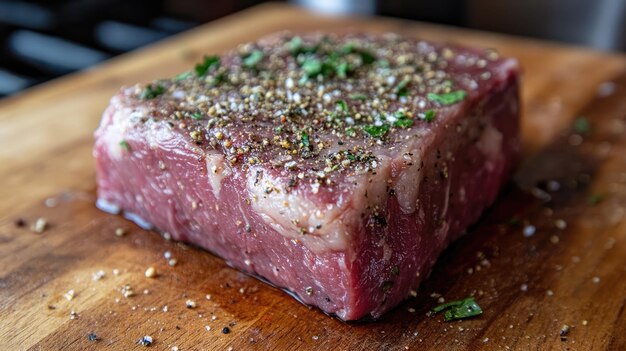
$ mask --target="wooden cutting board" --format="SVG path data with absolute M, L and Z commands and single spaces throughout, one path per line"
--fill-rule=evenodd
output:
M 153 349 L 204 350 L 473 350 L 478 349 L 501 350 L 626 350 L 626 75 L 626 57 L 517 38 L 382 18 L 363 19 L 323 18 L 286 5 L 264 5 L 209 24 L 150 47 L 116 58 L 95 68 L 34 88 L 22 95 L 0 101 L 0 350 L 26 350 L 144 349 L 135 342 L 146 334 L 153 338 Z M 513 183 L 504 190 L 499 200 L 465 236 L 446 251 L 417 295 L 377 322 L 346 324 L 300 304 L 282 292 L 227 267 L 220 259 L 200 250 L 167 241 L 119 217 L 104 214 L 95 208 L 94 164 L 91 156 L 92 134 L 110 97 L 121 85 L 172 76 L 189 68 L 205 53 L 218 53 L 266 34 L 285 29 L 300 31 L 388 31 L 435 40 L 495 48 L 520 60 L 525 70 L 523 85 L 523 138 L 525 159 Z M 442 316 L 426 316 L 441 298 L 448 301 L 474 295 L 485 313 L 471 320 L 444 322 Z M 47 229 L 38 235 L 29 229 L 39 217 L 47 219 Z M 590 127 L 579 121 L 576 132 L 571 129 L 573 119 L 584 114 Z M 156 267 L 157 277 L 149 280 L 143 274 L 149 266 Z M 126 283 L 133 288 L 134 296 L 124 297 L 120 290 Z M 170 267 L 163 254 L 168 250 L 178 263 Z M 118 227 L 127 232 L 121 238 L 114 234 Z M 196 308 L 186 308 L 186 300 L 194 300 Z

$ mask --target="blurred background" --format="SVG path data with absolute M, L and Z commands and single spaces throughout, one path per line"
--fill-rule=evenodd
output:
M 74 71 L 84 69 L 116 55 L 133 50 L 172 35 L 263 2 L 258 0 L 209 1 L 203 0 L 0 0 L 0 98 L 18 93 L 31 86 Z M 533 37 L 587 46 L 602 50 L 626 51 L 626 0 L 412 0 L 291 0 L 290 2 L 319 12 L 338 14 L 382 15 Z

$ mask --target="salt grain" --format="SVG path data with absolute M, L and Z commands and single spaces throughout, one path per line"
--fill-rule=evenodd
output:
M 74 299 L 75 295 L 75 291 L 72 289 L 71 289 L 66 293 L 64 294 L 64 298 L 69 301 L 72 301 Z
M 115 235 L 119 237 L 121 237 L 125 235 L 126 234 L 126 230 L 122 228 L 116 228 L 115 231 Z
M 157 276 L 156 269 L 152 266 L 151 266 L 147 268 L 145 272 L 145 277 L 149 278 L 153 278 Z
M 536 231 L 536 227 L 532 225 L 528 225 L 524 227 L 523 231 L 523 235 L 526 237 L 530 237 L 534 235 Z
M 36 233 L 43 233 L 47 228 L 47 220 L 44 218 L 38 218 L 31 228 L 32 231 Z
M 93 273 L 92 274 L 92 280 L 94 281 L 98 281 L 105 277 L 105 272 L 103 270 L 99 270 Z

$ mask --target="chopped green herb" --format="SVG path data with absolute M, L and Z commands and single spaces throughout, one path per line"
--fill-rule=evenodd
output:
M 192 118 L 197 120 L 202 119 L 203 115 L 201 113 L 195 112 L 194 114 L 193 112 L 191 116 Z
M 218 56 L 204 56 L 203 62 L 199 63 L 195 66 L 195 72 L 198 77 L 202 77 L 204 76 L 212 70 L 218 68 L 220 64 L 220 57 Z
M 302 68 L 305 73 L 307 77 L 314 77 L 318 75 L 322 72 L 322 63 L 317 59 L 312 57 L 308 57 L 304 62 L 303 61 Z
M 289 50 L 293 56 L 298 56 L 299 54 L 306 53 L 314 53 L 318 50 L 318 46 L 309 47 L 305 46 L 304 45 L 303 41 L 299 36 L 295 36 L 288 42 L 288 46 Z
M 302 131 L 301 136 L 301 141 L 304 147 L 307 148 L 311 145 L 310 144 L 309 136 L 306 132 Z
M 482 314 L 482 310 L 473 297 L 469 297 L 465 299 L 453 301 L 439 305 L 431 311 L 436 314 L 440 312 L 445 311 L 444 317 L 445 321 L 449 321 L 463 319 L 476 316 Z
M 603 194 L 596 194 L 589 197 L 588 201 L 590 205 L 596 205 L 604 201 L 606 196 Z
M 379 138 L 383 136 L 388 132 L 390 126 L 386 125 L 377 126 L 375 125 L 368 125 L 362 127 L 363 130 L 372 137 L 377 138 Z
M 356 129 L 353 127 L 349 127 L 345 129 L 345 131 L 346 135 L 350 137 L 355 137 L 356 135 Z M 354 156 L 352 154 L 348 154 L 348 156 L 347 157 L 352 160 L 354 160 Z M 350 158 L 351 155 L 353 158 Z
M 573 125 L 574 131 L 580 134 L 584 134 L 589 132 L 590 128 L 590 124 L 587 118 L 583 116 L 579 116 L 581 117 L 576 118 Z
M 357 159 L 355 155 L 350 152 L 348 152 L 347 151 L 346 156 L 349 160 L 354 161 Z
M 407 86 L 412 81 L 408 78 L 405 78 L 396 85 L 393 90 L 398 96 L 407 96 L 408 94 L 408 90 Z
M 363 50 L 359 50 L 358 54 L 359 53 L 364 64 L 370 64 L 374 62 L 375 62 L 376 58 L 373 54 L 367 51 Z
M 430 109 L 430 110 L 425 111 L 423 119 L 429 122 L 433 121 L 435 119 L 436 113 L 434 110 Z
M 364 94 L 360 93 L 356 93 L 351 95 L 350 94 L 350 99 L 355 100 L 366 100 L 367 98 L 368 97 Z
M 288 47 L 290 52 L 295 55 L 299 53 L 299 52 L 303 46 L 303 42 L 301 38 L 298 36 L 294 36 L 288 43 Z
M 220 85 L 219 84 L 227 81 L 227 76 L 226 72 L 221 72 L 216 75 L 212 78 L 211 85 L 214 86 Z
M 193 74 L 191 71 L 187 71 L 179 74 L 172 79 L 176 82 L 184 80 L 189 78 L 193 76 Z
M 146 100 L 149 99 L 153 99 L 161 95 L 165 92 L 165 87 L 159 84 L 150 84 L 142 91 L 140 95 L 140 99 Z
M 130 146 L 126 140 L 123 140 L 119 142 L 120 147 L 127 151 L 130 151 Z
M 338 109 L 344 112 L 347 112 L 348 110 L 348 106 L 345 100 L 338 100 L 336 103 Z
M 246 56 L 244 57 L 242 62 L 245 67 L 250 68 L 256 68 L 258 64 L 262 61 L 263 57 L 264 56 L 262 51 L 260 50 L 254 50 Z
M 399 111 L 395 113 L 395 117 L 397 118 L 394 124 L 395 127 L 406 128 L 413 126 L 414 122 L 414 120 L 408 117 L 404 112 Z
M 339 78 L 346 78 L 350 72 L 351 70 L 351 68 L 348 62 L 341 62 L 340 64 L 336 66 L 336 73 Z
M 358 47 L 353 43 L 346 43 L 348 44 L 344 45 L 339 54 L 344 55 L 353 53 L 358 54 L 361 58 L 363 64 L 369 64 L 373 63 L 376 59 L 376 58 L 373 54 L 366 50 Z
M 456 91 L 442 94 L 428 93 L 426 97 L 430 100 L 438 103 L 445 106 L 455 104 L 465 99 L 467 92 L 461 90 Z

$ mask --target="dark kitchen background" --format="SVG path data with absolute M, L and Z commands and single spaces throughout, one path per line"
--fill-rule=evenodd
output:
M 31 86 L 74 71 L 84 69 L 116 55 L 135 49 L 199 25 L 263 2 L 258 0 L 211 1 L 201 0 L 0 0 L 0 97 L 15 94 Z M 290 2 L 322 12 L 340 14 L 383 15 L 540 38 L 588 46 L 601 50 L 622 51 L 626 50 L 626 0 L 412 0 L 292 0 Z

